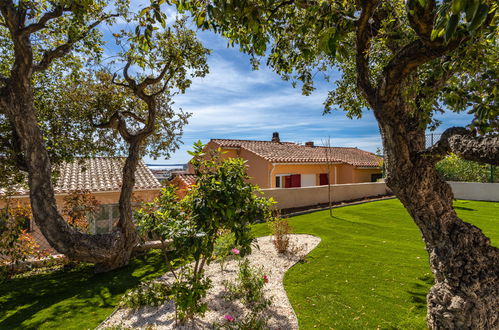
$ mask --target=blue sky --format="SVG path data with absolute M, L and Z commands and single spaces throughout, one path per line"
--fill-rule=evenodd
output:
M 282 81 L 280 77 L 263 65 L 258 71 L 253 71 L 249 62 L 249 57 L 239 52 L 238 48 L 227 48 L 227 42 L 221 37 L 210 32 L 200 31 L 198 36 L 206 47 L 213 51 L 208 60 L 211 72 L 204 79 L 195 79 L 185 94 L 176 96 L 174 106 L 192 114 L 182 139 L 184 143 L 169 159 L 143 159 L 148 163 L 186 163 L 190 158 L 187 152 L 195 141 L 200 140 L 205 143 L 214 138 L 270 140 L 273 132 L 279 132 L 282 141 L 303 143 L 307 141 L 313 141 L 320 146 L 329 136 L 332 146 L 345 146 L 356 147 L 373 152 L 382 146 L 377 124 L 371 111 L 365 111 L 361 119 L 348 119 L 344 112 L 338 111 L 322 116 L 324 102 L 329 88 L 334 88 L 334 83 L 317 80 L 316 85 L 317 90 L 310 96 L 302 96 L 300 88 L 293 88 L 289 82 Z M 450 126 L 465 125 L 470 122 L 470 116 L 449 113 L 438 117 L 443 123 L 438 132 Z M 339 72 L 333 72 L 331 78 L 338 77 Z

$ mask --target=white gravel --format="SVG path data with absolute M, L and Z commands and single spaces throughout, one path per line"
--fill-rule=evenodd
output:
M 101 325 L 101 329 L 109 327 L 160 329 L 211 329 L 213 323 L 223 324 L 225 322 L 224 315 L 229 314 L 237 320 L 242 318 L 247 311 L 245 307 L 238 301 L 227 301 L 223 299 L 225 289 L 222 283 L 225 280 L 235 280 L 237 273 L 238 263 L 235 259 L 226 261 L 223 273 L 218 262 L 213 262 L 206 269 L 206 275 L 211 278 L 213 287 L 208 291 L 206 299 L 209 308 L 204 317 L 197 317 L 194 321 L 182 326 L 175 326 L 174 311 L 174 304 L 170 302 L 156 307 L 145 307 L 137 309 L 119 309 L 109 316 Z M 253 252 L 248 257 L 253 266 L 262 267 L 269 280 L 265 287 L 265 295 L 273 301 L 267 312 L 268 326 L 272 329 L 298 329 L 297 319 L 283 286 L 283 277 L 286 271 L 319 244 L 320 238 L 309 235 L 290 235 L 290 244 L 296 253 L 279 254 L 274 247 L 271 236 L 262 237 L 255 239 L 257 247 L 253 247 Z M 172 280 L 168 273 L 160 279 L 167 281 Z

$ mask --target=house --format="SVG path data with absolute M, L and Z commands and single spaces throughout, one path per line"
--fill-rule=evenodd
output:
M 194 174 L 183 171 L 181 172 L 172 172 L 172 178 L 169 183 L 174 185 L 178 188 L 177 191 L 177 195 L 181 198 L 183 198 L 186 194 L 189 187 L 196 183 L 196 175 Z
M 123 166 L 125 162 L 125 157 L 96 157 L 94 158 L 78 158 L 73 162 L 63 163 L 58 169 L 60 173 L 54 187 L 57 206 L 61 210 L 64 204 L 63 200 L 69 193 L 80 190 L 90 191 L 100 205 L 99 212 L 90 223 L 90 233 L 102 233 L 109 232 L 119 217 L 118 204 L 121 187 Z M 162 186 L 145 164 L 140 160 L 136 172 L 136 179 L 133 196 L 135 201 L 152 201 L 160 192 Z M 32 234 L 44 247 L 48 245 L 32 219 L 26 227 Z M 18 189 L 12 198 L 21 203 L 29 203 L 29 191 L 25 189 Z M 6 200 L 0 198 L 0 208 L 5 207 Z M 6 197 L 4 190 L 0 189 L 0 197 Z
M 347 147 L 329 147 L 317 146 L 312 142 L 307 142 L 303 145 L 290 142 L 280 142 L 279 133 L 275 132 L 269 141 L 240 140 L 226 139 L 213 139 L 206 145 L 205 150 L 215 149 L 219 148 L 224 152 L 223 157 L 241 157 L 247 161 L 248 169 L 248 174 L 251 178 L 251 183 L 256 184 L 261 188 L 286 188 L 315 186 L 331 184 L 340 184 L 370 182 L 374 182 L 382 177 L 381 162 L 382 158 L 372 153 L 357 148 Z M 191 166 L 189 172 L 193 172 Z

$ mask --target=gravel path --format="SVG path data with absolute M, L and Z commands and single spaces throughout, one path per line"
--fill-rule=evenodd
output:
M 175 326 L 174 315 L 174 306 L 172 302 L 156 307 L 145 307 L 137 309 L 120 309 L 114 312 L 100 327 L 101 329 L 109 327 L 161 329 L 211 329 L 214 322 L 222 323 L 226 322 L 223 315 L 230 314 L 237 320 L 243 316 L 247 311 L 239 301 L 227 301 L 223 299 L 225 289 L 222 283 L 225 280 L 234 280 L 237 274 L 238 266 L 237 260 L 229 260 L 225 263 L 224 272 L 222 272 L 219 263 L 213 262 L 206 269 L 206 275 L 211 278 L 213 287 L 208 291 L 206 299 L 209 308 L 204 317 L 196 319 L 192 322 L 184 326 Z M 272 299 L 272 304 L 267 312 L 268 324 L 271 329 L 298 329 L 298 324 L 296 316 L 288 299 L 282 283 L 285 272 L 320 243 L 320 238 L 309 235 L 290 235 L 290 241 L 292 248 L 297 252 L 284 255 L 277 253 L 273 245 L 271 236 L 257 238 L 256 243 L 259 248 L 253 247 L 253 252 L 248 257 L 252 266 L 263 267 L 269 281 L 265 287 L 265 295 Z M 160 279 L 167 281 L 171 278 L 168 273 Z

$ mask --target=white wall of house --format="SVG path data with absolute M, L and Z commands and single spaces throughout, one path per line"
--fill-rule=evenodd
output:
M 465 182 L 448 182 L 453 190 L 455 200 L 456 199 L 461 199 L 483 201 L 492 201 L 499 202 L 499 183 L 487 183 Z

